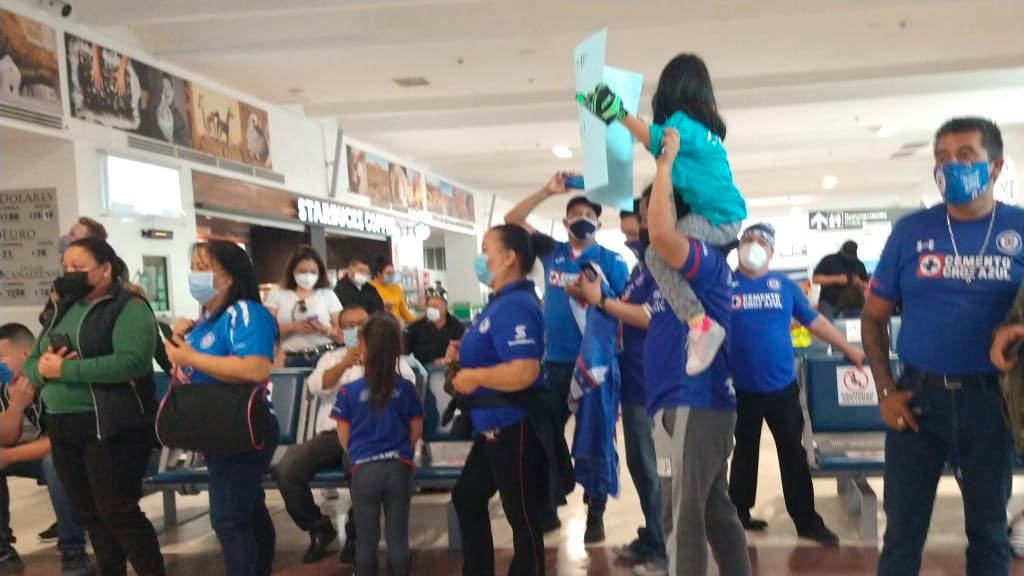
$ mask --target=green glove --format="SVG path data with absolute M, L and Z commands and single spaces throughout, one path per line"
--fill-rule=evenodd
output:
M 577 101 L 587 109 L 603 120 L 607 125 L 617 120 L 621 120 L 629 114 L 624 108 L 620 97 L 615 94 L 608 86 L 602 83 L 597 85 L 592 93 L 586 94 L 577 94 Z

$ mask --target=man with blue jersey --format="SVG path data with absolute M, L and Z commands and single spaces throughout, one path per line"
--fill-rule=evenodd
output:
M 747 228 L 741 237 L 738 268 L 733 283 L 730 363 L 737 395 L 737 421 L 729 493 L 745 529 L 764 530 L 768 523 L 750 516 L 756 493 L 760 436 L 764 421 L 768 424 L 776 444 L 787 511 L 793 520 L 799 536 L 830 546 L 838 546 L 838 537 L 828 529 L 815 509 L 813 488 L 806 453 L 801 442 L 804 420 L 794 370 L 794 353 L 790 332 L 791 321 L 795 318 L 815 336 L 841 351 L 858 367 L 862 367 L 864 356 L 862 351 L 852 346 L 826 318 L 813 309 L 798 286 L 782 273 L 769 271 L 775 240 L 775 229 L 768 223 L 758 223 Z
M 544 234 L 534 232 L 533 241 L 537 257 L 543 262 L 545 277 L 544 312 L 546 340 L 545 359 L 545 373 L 549 386 L 558 397 L 557 412 L 563 432 L 569 416 L 568 400 L 575 364 L 580 351 L 587 305 L 579 284 L 581 273 L 579 261 L 590 261 L 601 269 L 614 295 L 618 297 L 624 289 L 629 272 L 624 260 L 620 255 L 596 243 L 595 236 L 600 227 L 601 206 L 591 202 L 583 196 L 575 196 L 568 201 L 563 222 L 569 234 L 569 242 L 559 242 Z M 545 186 L 516 205 L 505 217 L 505 223 L 519 225 L 531 230 L 526 221 L 529 214 L 545 200 L 554 196 L 567 194 L 569 190 L 565 185 L 566 173 L 555 173 Z M 597 543 L 604 539 L 603 514 L 607 500 L 607 494 L 585 494 L 584 499 L 588 506 L 588 519 L 585 543 Z M 553 506 L 545 520 L 545 532 L 556 529 L 560 524 Z
M 667 536 L 669 575 L 703 576 L 707 573 L 708 557 L 707 548 L 710 543 L 721 575 L 742 576 L 751 574 L 744 530 L 728 494 L 728 459 L 732 450 L 736 403 L 729 366 L 729 334 L 707 370 L 697 375 L 687 374 L 685 345 L 690 327 L 671 310 L 659 288 L 652 292 L 646 304 L 650 318 L 643 356 L 645 404 L 655 423 L 655 443 L 659 462 L 670 462 L 672 523 Z M 677 232 L 673 218 L 671 168 L 679 147 L 679 135 L 674 130 L 666 129 L 649 206 L 643 216 L 648 225 L 652 250 L 687 280 L 704 306 L 707 315 L 722 326 L 731 326 L 732 274 L 722 253 L 707 243 L 683 236 Z
M 997 126 L 985 118 L 958 118 L 947 121 L 936 133 L 934 148 L 934 176 L 945 203 L 906 216 L 893 227 L 870 285 L 872 289 L 862 315 L 862 339 L 876 380 L 881 416 L 887 427 L 884 506 L 888 521 L 878 568 L 879 576 L 918 574 L 938 481 L 948 460 L 961 482 L 967 540 L 966 573 L 970 575 L 1008 575 L 1011 557 L 1006 528 L 1006 507 L 1011 490 L 1012 442 L 1002 411 L 1002 398 L 988 346 L 996 329 L 1005 318 L 1024 275 L 1022 244 L 1024 209 L 997 203 L 992 190 L 1003 166 L 1002 136 Z M 902 305 L 903 315 L 897 351 L 905 370 L 895 382 L 889 368 L 889 319 L 895 306 Z
M 621 322 L 623 348 L 619 358 L 622 383 L 620 396 L 621 400 L 622 428 L 627 466 L 636 490 L 644 518 L 644 525 L 638 529 L 636 538 L 627 545 L 613 547 L 614 554 L 627 562 L 650 565 L 652 571 L 665 571 L 667 564 L 664 529 L 662 518 L 662 489 L 658 473 L 652 430 L 652 422 L 646 411 L 644 397 L 643 350 L 650 318 L 644 305 L 657 287 L 653 276 L 644 261 L 644 254 L 649 244 L 648 230 L 642 221 L 639 205 L 649 201 L 651 187 L 649 185 L 641 199 L 635 202 L 633 212 L 620 214 L 621 228 L 627 239 L 627 245 L 637 257 L 638 261 L 631 273 L 621 299 L 609 299 L 602 294 L 599 279 L 590 280 L 584 276 L 581 284 L 586 300 Z

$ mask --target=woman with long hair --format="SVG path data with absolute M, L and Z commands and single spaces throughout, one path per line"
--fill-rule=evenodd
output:
M 273 317 L 260 303 L 259 290 L 251 259 L 245 251 L 233 243 L 224 241 L 210 241 L 195 245 L 192 251 L 189 281 L 191 295 L 203 306 L 203 312 L 196 322 L 180 318 L 173 327 L 174 339 L 165 343 L 168 356 L 175 366 L 179 381 L 194 384 L 209 384 L 220 382 L 242 385 L 260 385 L 267 382 L 271 372 L 278 329 Z M 262 448 L 236 454 L 205 454 L 209 475 L 210 521 L 220 542 L 227 576 L 270 576 L 276 539 L 273 523 L 266 506 L 262 481 L 278 443 L 277 419 L 272 419 L 272 425 Z

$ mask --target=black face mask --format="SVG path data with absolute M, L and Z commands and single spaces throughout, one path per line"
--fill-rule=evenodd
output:
M 91 292 L 93 288 L 89 285 L 86 272 L 66 272 L 54 281 L 53 287 L 60 299 L 67 299 L 76 301 L 80 299 Z

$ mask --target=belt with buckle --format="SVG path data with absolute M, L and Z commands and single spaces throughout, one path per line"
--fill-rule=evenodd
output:
M 997 380 L 994 375 L 981 373 L 964 375 L 955 375 L 935 373 L 920 370 L 907 366 L 904 372 L 912 379 L 927 385 L 941 387 L 950 390 L 959 390 L 964 388 L 981 387 L 997 384 Z
M 297 357 L 307 360 L 311 360 L 319 358 L 323 354 L 329 351 L 332 351 L 338 348 L 338 344 L 330 343 L 300 351 L 292 351 L 286 352 L 286 356 L 291 357 Z

